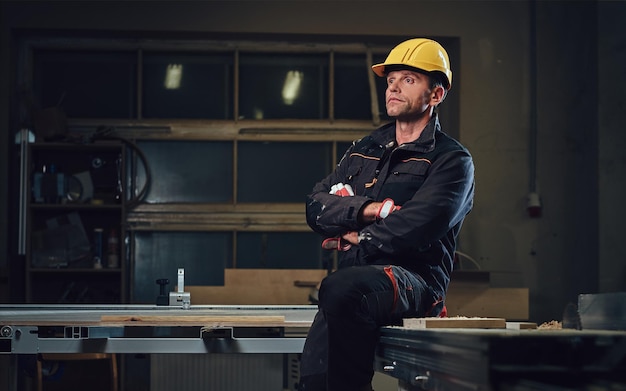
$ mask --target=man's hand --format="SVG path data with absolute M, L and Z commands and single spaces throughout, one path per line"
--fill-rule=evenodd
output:
M 354 231 L 350 231 L 342 235 L 342 239 L 346 242 L 354 245 L 358 245 L 359 241 L 358 236 L 358 232 Z
M 381 202 L 372 202 L 368 203 L 365 207 L 361 209 L 360 216 L 360 220 L 365 223 L 371 223 L 385 218 L 393 212 L 401 209 L 401 206 L 395 204 L 393 200 L 388 198 Z

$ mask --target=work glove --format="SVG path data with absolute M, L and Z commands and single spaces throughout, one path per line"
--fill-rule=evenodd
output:
M 395 204 L 393 200 L 394 199 L 388 198 L 384 200 L 383 200 L 380 207 L 377 212 L 376 217 L 378 220 L 383 219 L 390 215 L 393 212 L 401 209 L 401 206 Z
M 352 247 L 351 243 L 347 241 L 340 237 L 334 237 L 332 238 L 327 238 L 322 242 L 321 246 L 324 250 L 328 250 L 347 251 Z
M 337 183 L 330 188 L 329 194 L 343 197 L 348 196 L 354 196 L 354 193 L 352 188 L 349 184 Z

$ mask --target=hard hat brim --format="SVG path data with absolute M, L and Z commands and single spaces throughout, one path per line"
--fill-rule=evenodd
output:
M 385 72 L 385 65 L 384 63 L 380 63 L 372 66 L 372 69 L 375 74 L 380 77 L 385 77 L 386 73 Z
M 431 77 L 436 77 L 435 74 L 441 75 L 441 77 L 438 77 L 441 81 L 443 85 L 446 90 L 451 90 L 451 86 L 448 78 L 446 74 L 440 71 L 429 71 L 422 69 L 403 64 L 387 64 L 381 63 L 381 64 L 372 65 L 372 69 L 375 74 L 380 77 L 385 77 L 387 73 L 395 70 L 408 70 L 419 73 L 427 75 Z

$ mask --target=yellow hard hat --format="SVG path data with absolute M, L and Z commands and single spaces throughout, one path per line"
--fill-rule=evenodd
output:
M 386 74 L 385 67 L 395 65 L 406 66 L 430 73 L 437 72 L 441 73 L 445 78 L 444 82 L 447 90 L 451 89 L 452 77 L 452 73 L 447 52 L 439 43 L 430 39 L 417 38 L 404 41 L 391 50 L 384 63 L 378 64 L 372 66 L 374 73 L 383 78 Z

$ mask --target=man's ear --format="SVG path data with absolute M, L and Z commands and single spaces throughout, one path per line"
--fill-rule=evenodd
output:
M 436 86 L 431 93 L 431 102 L 432 106 L 436 106 L 443 102 L 446 96 L 446 90 L 441 86 Z

